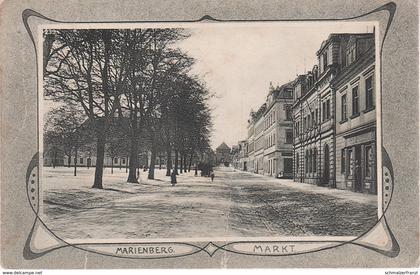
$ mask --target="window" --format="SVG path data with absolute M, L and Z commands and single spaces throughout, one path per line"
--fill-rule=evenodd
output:
M 308 173 L 308 151 L 306 151 L 305 156 L 305 173 Z
M 316 109 L 315 112 L 315 123 L 318 124 L 319 123 L 318 114 L 318 109 Z
M 322 104 L 322 121 L 325 121 L 326 119 L 326 104 L 325 100 Z
M 286 131 L 286 144 L 292 144 L 293 142 L 293 134 L 292 130 L 288 129 Z
M 346 65 L 349 65 L 355 61 L 356 57 L 356 43 L 354 42 L 349 44 L 346 50 Z
M 328 99 L 326 103 L 327 106 L 325 107 L 327 107 L 326 116 L 327 119 L 330 119 L 331 114 L 330 109 L 330 100 Z
M 83 164 L 83 158 L 80 158 L 80 164 Z
M 353 116 L 359 114 L 359 95 L 358 86 L 357 86 L 352 89 L 352 114 Z
M 366 178 L 371 178 L 372 174 L 372 147 L 370 146 L 366 146 L 365 149 L 365 164 Z
M 275 133 L 273 133 L 273 145 L 277 144 L 276 143 L 275 138 Z
M 346 99 L 347 95 L 345 93 L 343 96 L 342 94 L 341 101 L 341 120 L 343 121 L 347 119 L 347 97 Z
M 292 120 L 292 110 L 290 105 L 286 105 L 285 108 L 286 116 L 286 120 Z
M 315 174 L 317 171 L 317 152 L 316 148 L 314 149 L 313 160 L 314 165 L 313 163 L 313 170 Z
M 370 109 L 373 108 L 373 77 L 371 76 L 367 78 L 365 82 L 366 94 L 366 109 Z
M 114 164 L 117 164 L 118 162 L 118 158 L 114 158 Z
M 353 175 L 352 163 L 353 159 L 353 151 L 352 149 L 348 149 L 347 152 L 347 164 L 346 169 L 349 175 Z
M 313 127 L 315 124 L 315 116 L 313 110 L 311 113 L 311 126 Z
M 323 71 L 325 72 L 327 70 L 328 58 L 327 51 L 325 51 L 322 56 L 323 64 Z
M 312 173 L 312 158 L 313 158 L 312 154 L 312 150 L 310 150 L 309 153 L 309 166 L 308 170 L 309 168 L 309 173 Z
M 125 164 L 125 158 L 122 159 L 122 164 Z
M 341 152 L 341 173 L 344 174 L 346 170 L 345 167 L 346 169 L 346 160 L 345 149 L 342 149 Z

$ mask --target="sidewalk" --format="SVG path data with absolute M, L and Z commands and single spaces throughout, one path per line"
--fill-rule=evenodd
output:
M 372 205 L 377 205 L 378 201 L 378 196 L 376 195 L 354 192 L 349 190 L 345 190 L 327 187 L 318 186 L 313 184 L 297 182 L 295 182 L 291 179 L 279 179 L 272 177 L 254 173 L 250 172 L 242 171 L 235 169 L 233 171 L 237 172 L 249 174 L 269 180 L 271 182 L 287 187 L 300 190 L 304 192 L 308 192 L 333 196 L 333 197 L 345 200 L 350 200 L 358 203 Z

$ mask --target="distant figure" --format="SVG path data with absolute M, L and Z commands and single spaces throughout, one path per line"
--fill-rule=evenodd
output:
M 213 171 L 210 172 L 211 181 L 213 182 L 215 175 Z
M 172 186 L 175 186 L 176 182 L 177 184 L 176 175 L 176 170 L 174 169 L 171 175 L 171 182 Z

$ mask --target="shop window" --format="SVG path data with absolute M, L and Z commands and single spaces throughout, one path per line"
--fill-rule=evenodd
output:
M 118 158 L 114 158 L 114 164 L 117 164 L 118 162 Z
M 372 147 L 370 146 L 366 146 L 365 149 L 365 166 L 366 176 L 367 178 L 371 178 L 372 174 Z
M 122 159 L 122 164 L 125 164 L 125 158 Z
M 346 160 L 345 149 L 342 149 L 341 152 L 341 173 L 344 174 L 345 174 L 346 168 Z
M 83 158 L 80 158 L 80 164 L 83 164 Z
M 347 158 L 347 165 L 346 169 L 348 173 L 348 174 L 352 176 L 353 175 L 353 171 L 352 167 L 353 165 L 352 163 L 354 158 L 353 157 L 353 149 L 348 149 Z

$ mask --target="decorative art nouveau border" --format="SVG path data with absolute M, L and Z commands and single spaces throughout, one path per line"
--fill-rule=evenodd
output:
M 103 255 L 121 258 L 144 259 L 149 259 L 181 257 L 198 253 L 203 251 L 211 257 L 219 250 L 245 255 L 264 256 L 288 256 L 314 252 L 350 244 L 364 247 L 390 257 L 396 257 L 400 251 L 399 246 L 387 223 L 385 215 L 391 201 L 394 187 L 394 175 L 391 161 L 384 147 L 382 147 L 382 214 L 375 225 L 362 235 L 350 241 L 306 241 L 302 240 L 296 241 L 262 241 L 212 242 L 196 242 L 192 243 L 178 242 L 135 243 L 131 242 L 121 243 L 83 243 L 71 244 L 65 241 L 51 231 L 38 214 L 40 206 L 39 165 L 39 152 L 34 155 L 27 169 L 26 178 L 26 187 L 28 200 L 32 209 L 36 216 L 35 220 L 23 250 L 23 257 L 28 260 L 37 258 L 57 249 L 70 246 L 83 250 Z M 190 23 L 206 21 L 229 22 L 257 22 L 332 21 L 344 21 L 358 19 L 382 11 L 388 12 L 388 20 L 379 50 L 379 62 L 382 62 L 382 50 L 385 39 L 395 14 L 396 6 L 395 2 L 391 2 L 360 16 L 346 18 L 324 19 L 288 19 L 266 20 L 233 20 L 215 19 L 207 14 L 198 20 L 158 21 L 80 22 L 61 21 L 50 19 L 35 11 L 27 9 L 22 12 L 22 19 L 34 46 L 36 57 L 39 51 L 37 48 L 33 33 L 28 22 L 31 17 L 42 19 L 55 23 L 172 23 L 185 22 Z M 156 254 L 141 255 L 137 254 L 117 254 L 124 249 L 134 251 L 139 247 L 155 248 L 160 247 L 170 248 L 171 253 L 162 255 Z M 41 91 L 37 90 L 38 96 Z M 382 76 L 382 66 L 380 72 Z M 43 80 L 38 79 L 38 83 Z M 382 81 L 380 85 L 382 91 Z M 255 251 L 256 246 L 258 251 Z M 39 115 L 37 121 L 39 122 Z

